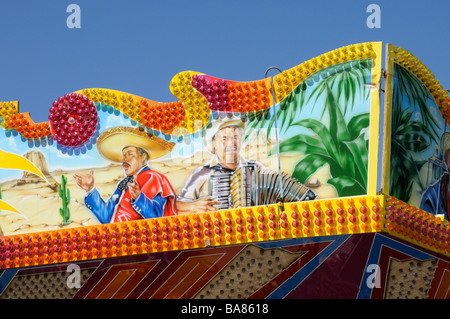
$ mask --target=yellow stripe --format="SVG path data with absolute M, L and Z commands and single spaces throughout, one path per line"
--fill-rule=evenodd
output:
M 370 123 L 369 151 L 368 168 L 368 190 L 367 195 L 375 196 L 377 194 L 378 164 L 379 145 L 380 127 L 380 107 L 379 90 L 371 90 L 371 100 Z M 382 42 L 373 42 L 372 47 L 375 54 L 373 58 L 372 73 L 372 84 L 376 85 L 379 88 L 381 72 L 382 50 Z

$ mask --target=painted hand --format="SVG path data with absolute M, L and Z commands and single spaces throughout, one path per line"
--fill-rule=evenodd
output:
M 91 190 L 94 186 L 94 180 L 93 171 L 91 170 L 89 174 L 89 175 L 74 174 L 73 177 L 75 178 L 77 185 L 85 191 L 87 192 Z
M 216 200 L 212 197 L 205 197 L 191 202 L 176 201 L 176 205 L 178 213 L 182 214 L 189 213 L 195 213 L 204 212 L 215 211 L 219 210 L 213 205 L 218 205 L 222 203 Z
M 134 182 L 128 183 L 129 189 L 131 195 L 134 200 L 137 200 L 140 194 L 141 190 L 140 185 L 137 183 L 136 178 L 137 177 L 136 175 L 133 181 Z

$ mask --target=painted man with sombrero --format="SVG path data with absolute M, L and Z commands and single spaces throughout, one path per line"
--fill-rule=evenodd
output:
M 97 147 L 100 154 L 105 158 L 114 162 L 121 163 L 126 176 L 117 185 L 116 189 L 107 201 L 103 200 L 99 192 L 95 187 L 93 172 L 88 175 L 75 174 L 74 178 L 79 186 L 86 191 L 85 204 L 96 216 L 101 223 L 120 222 L 141 219 L 175 215 L 177 214 L 175 206 L 175 193 L 168 179 L 163 175 L 147 167 L 148 160 L 160 157 L 170 152 L 174 144 L 138 129 L 127 127 L 114 127 L 103 132 L 98 138 Z
M 449 220 L 450 206 L 450 185 L 449 181 L 450 165 L 450 132 L 445 132 L 441 138 L 441 144 L 440 146 L 443 157 L 444 163 L 447 169 L 441 177 L 439 181 L 429 187 L 425 192 L 422 197 L 420 208 L 423 210 L 433 214 L 442 214 L 446 220 Z
M 218 175 L 235 171 L 241 164 L 246 164 L 250 162 L 263 169 L 264 165 L 256 161 L 245 159 L 241 154 L 241 150 L 245 128 L 245 120 L 229 114 L 225 114 L 223 118 L 216 119 L 206 131 L 206 135 L 204 139 L 205 145 L 208 151 L 213 155 L 212 159 L 195 170 L 189 177 L 186 183 L 178 195 L 176 203 L 178 213 L 189 213 L 211 211 L 219 210 L 218 209 L 222 203 L 212 197 L 209 187 L 209 183 L 211 176 Z

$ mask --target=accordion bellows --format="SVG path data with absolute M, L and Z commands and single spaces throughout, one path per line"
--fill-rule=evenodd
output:
M 317 199 L 317 194 L 309 188 L 302 184 L 285 173 L 280 173 L 267 168 L 261 168 L 252 163 L 241 165 L 233 172 L 224 172 L 221 174 L 210 176 L 209 188 L 213 197 L 223 204 L 215 206 L 219 209 L 229 209 L 233 208 L 266 205 L 278 203 L 295 202 Z

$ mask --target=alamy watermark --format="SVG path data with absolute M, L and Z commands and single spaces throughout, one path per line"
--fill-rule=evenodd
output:
M 71 14 L 67 17 L 66 22 L 67 27 L 71 29 L 76 28 L 81 28 L 81 9 L 79 5 L 75 4 L 69 4 L 71 5 L 67 6 L 66 12 Z
M 368 288 L 372 289 L 373 288 L 380 288 L 381 286 L 381 272 L 380 267 L 376 264 L 369 264 L 366 269 L 366 273 L 370 273 L 366 280 L 366 284 Z
M 66 272 L 71 274 L 67 277 L 67 281 L 66 281 L 68 288 L 72 289 L 73 288 L 77 288 L 77 289 L 81 288 L 81 273 L 80 266 L 76 264 L 69 264 L 67 268 Z
M 366 23 L 367 27 L 372 29 L 375 28 L 381 28 L 381 7 L 377 4 L 369 4 L 366 9 L 366 12 L 371 14 L 366 18 Z M 66 18 L 66 24 L 68 28 L 72 29 L 77 28 L 81 28 L 81 9 L 79 5 L 75 4 L 71 4 L 67 6 L 66 12 L 71 14 Z
M 367 13 L 371 13 L 367 18 L 366 23 L 367 27 L 372 29 L 375 28 L 381 28 L 381 9 L 379 5 L 375 4 L 370 4 L 369 6 L 368 4 L 366 11 Z

